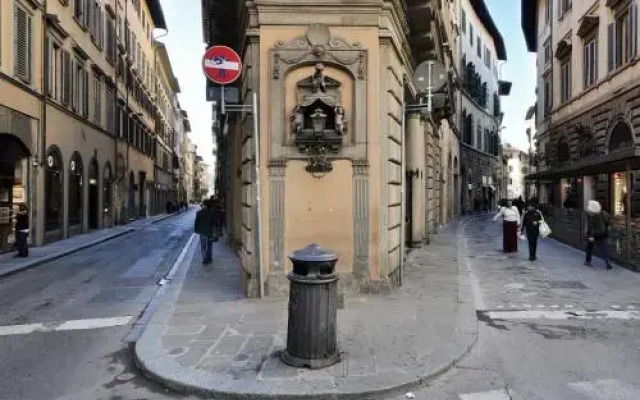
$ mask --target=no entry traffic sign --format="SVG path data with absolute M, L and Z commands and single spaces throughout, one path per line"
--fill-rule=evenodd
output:
M 220 85 L 226 85 L 232 83 L 241 75 L 242 65 L 239 55 L 233 50 L 226 46 L 213 46 L 207 50 L 203 58 L 203 70 L 208 79 Z

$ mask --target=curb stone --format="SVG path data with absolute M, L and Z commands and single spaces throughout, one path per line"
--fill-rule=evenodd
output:
M 466 253 L 458 247 L 455 254 L 457 261 L 458 302 L 461 310 L 457 325 L 449 342 L 432 353 L 428 357 L 430 361 L 425 369 L 414 374 L 403 373 L 399 371 L 359 377 L 333 378 L 313 381 L 289 380 L 233 380 L 222 375 L 185 367 L 166 355 L 160 342 L 165 323 L 171 318 L 174 306 L 180 293 L 188 268 L 181 267 L 173 287 L 169 286 L 161 303 L 165 307 L 159 307 L 148 323 L 133 349 L 136 366 L 145 376 L 181 393 L 213 397 L 217 399 L 248 400 L 301 399 L 329 400 L 370 399 L 399 394 L 422 386 L 446 373 L 468 355 L 478 341 L 478 323 L 466 266 L 463 257 Z M 409 267 L 418 252 L 414 251 L 407 256 L 407 263 Z M 457 225 L 455 238 L 461 226 Z
M 43 257 L 39 259 L 26 262 L 4 270 L 0 272 L 0 277 L 6 277 L 28 269 L 29 269 L 57 260 L 86 249 L 92 247 L 125 235 L 135 231 L 135 228 L 129 228 L 122 231 L 84 244 L 77 247 L 61 251 L 48 256 Z

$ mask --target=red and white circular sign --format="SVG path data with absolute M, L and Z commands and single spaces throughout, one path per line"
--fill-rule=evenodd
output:
M 232 49 L 226 46 L 213 46 L 206 51 L 203 60 L 203 70 L 208 79 L 220 85 L 226 85 L 234 82 L 241 75 L 242 65 L 239 55 Z

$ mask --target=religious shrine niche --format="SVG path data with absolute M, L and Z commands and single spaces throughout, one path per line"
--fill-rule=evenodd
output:
M 367 159 L 367 50 L 357 41 L 351 42 L 344 38 L 333 35 L 326 25 L 315 24 L 308 27 L 306 34 L 287 40 L 278 41 L 270 51 L 271 59 L 270 101 L 271 127 L 269 158 L 273 160 L 307 159 L 307 172 L 323 174 L 332 170 L 331 161 L 337 159 Z
M 310 155 L 310 163 L 306 169 L 310 172 L 328 172 L 332 170 L 331 162 L 325 157 L 329 153 L 337 154 L 343 143 L 343 137 L 347 134 L 348 121 L 347 112 L 341 103 L 340 82 L 325 75 L 323 63 L 316 63 L 314 74 L 297 83 L 297 103 L 290 116 L 291 124 L 291 131 L 294 136 L 295 144 L 300 152 Z

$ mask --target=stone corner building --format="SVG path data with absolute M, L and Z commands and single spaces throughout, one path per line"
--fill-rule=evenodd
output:
M 360 0 L 352 1 L 235 1 L 203 0 L 203 24 L 205 41 L 210 45 L 227 45 L 239 51 L 245 68 L 238 84 L 242 103 L 250 105 L 253 92 L 259 93 L 259 149 L 255 149 L 251 115 L 227 114 L 218 126 L 214 123 L 217 153 L 216 192 L 226 196 L 230 240 L 241 256 L 245 286 L 249 296 L 282 295 L 289 289 L 285 274 L 291 269 L 287 254 L 314 241 L 339 253 L 338 268 L 342 292 L 383 293 L 400 282 L 405 244 L 420 245 L 460 211 L 454 200 L 459 198 L 458 143 L 451 86 L 456 76 L 452 45 L 455 41 L 454 4 L 447 1 Z M 432 115 L 417 111 L 404 115 L 405 106 L 415 102 L 416 87 L 412 84 L 413 69 L 424 60 L 440 61 L 450 73 L 447 86 L 449 95 L 439 99 Z M 256 169 L 260 174 L 261 213 L 256 211 Z M 259 170 L 254 167 L 256 150 L 260 156 Z
M 613 217 L 612 233 L 609 239 L 614 259 L 637 269 L 640 264 L 640 152 L 638 141 L 640 130 L 640 72 L 638 45 L 638 8 L 640 4 L 637 0 L 602 0 L 593 2 L 522 0 L 522 25 L 529 51 L 537 53 L 538 89 L 536 124 L 538 153 L 535 157 L 538 172 L 528 177 L 538 185 L 541 202 L 545 204 L 550 225 L 557 237 L 575 246 L 585 246 L 584 221 L 584 206 L 589 199 L 597 199 Z

